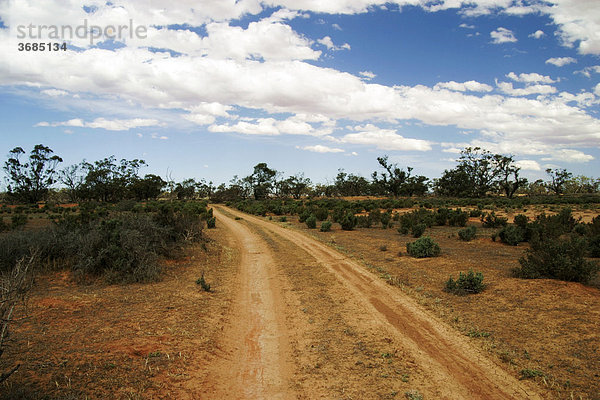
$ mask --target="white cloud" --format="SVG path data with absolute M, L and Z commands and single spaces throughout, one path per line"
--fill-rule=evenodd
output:
M 60 97 L 68 95 L 68 92 L 63 90 L 52 89 L 48 89 L 46 90 L 42 90 L 41 93 L 48 96 L 53 97 Z
M 297 149 L 300 149 L 312 152 L 321 153 L 342 153 L 345 151 L 342 149 L 336 148 L 332 148 L 327 146 L 321 145 L 315 145 L 313 146 L 303 146 L 305 147 L 296 146 Z
M 596 85 L 594 91 L 595 94 L 600 97 L 600 83 Z
M 332 27 L 337 30 L 342 31 L 342 29 L 339 24 L 335 23 L 331 25 L 333 26 Z
M 551 64 L 556 66 L 559 67 L 573 63 L 577 63 L 577 60 L 571 57 L 559 57 L 555 58 L 551 58 L 547 60 L 546 59 L 546 64 Z
M 530 83 L 555 83 L 555 81 L 548 76 L 544 76 L 540 74 L 536 73 L 522 73 L 518 75 L 513 72 L 511 72 L 505 76 L 517 82 Z
M 519 160 L 515 162 L 515 165 L 520 168 L 524 171 L 541 171 L 542 169 L 540 165 L 537 161 L 533 160 Z
M 333 42 L 331 38 L 332 37 L 326 36 L 322 38 L 317 40 L 318 43 L 324 46 L 329 50 L 337 51 L 342 50 L 350 50 L 351 48 L 349 44 L 348 43 L 344 43 L 344 44 L 340 46 L 336 46 Z
M 459 83 L 454 81 L 450 81 L 448 82 L 443 82 L 437 83 L 434 87 L 434 89 L 447 89 L 455 91 L 464 92 L 468 91 L 471 92 L 489 92 L 494 89 L 489 85 L 481 83 L 474 81 L 468 81 L 463 83 Z
M 377 75 L 370 71 L 362 71 L 358 73 L 365 79 L 368 80 L 370 80 L 376 77 L 376 76 Z
M 393 130 L 379 130 L 377 131 L 369 131 L 347 134 L 341 138 L 341 142 L 346 143 L 366 145 L 373 145 L 380 149 L 385 150 L 414 151 L 427 151 L 431 150 L 431 144 L 427 141 L 418 139 L 406 138 L 398 134 Z
M 86 122 L 78 118 L 66 121 L 49 123 L 50 122 L 41 122 L 33 126 L 36 127 L 49 127 L 47 126 L 55 127 L 59 126 L 80 127 L 109 130 L 114 131 L 123 131 L 139 127 L 159 126 L 162 125 L 158 120 L 152 119 L 144 119 L 138 118 L 126 120 L 108 120 L 104 118 L 97 118 L 90 122 Z
M 583 163 L 588 162 L 594 160 L 593 156 L 586 154 L 578 150 L 566 149 L 562 149 L 553 151 L 551 157 L 542 158 L 543 161 L 556 161 L 570 163 Z
M 511 96 L 526 96 L 534 94 L 550 94 L 558 92 L 555 87 L 548 85 L 534 84 L 536 85 L 529 85 L 524 88 L 514 88 L 512 83 L 508 82 L 498 82 L 497 85 L 502 92 L 507 94 Z
M 578 73 L 579 73 L 587 77 L 587 78 L 591 78 L 591 75 L 595 73 L 596 74 L 600 74 L 600 65 L 595 66 L 586 67 L 582 70 L 578 71 L 575 72 Z
M 496 30 L 491 32 L 490 35 L 492 39 L 492 44 L 501 44 L 505 43 L 518 42 L 514 34 L 511 30 L 501 27 Z
M 536 38 L 534 39 L 539 39 L 546 35 L 545 34 L 542 30 L 537 30 L 537 31 L 529 35 L 529 37 Z
M 459 25 L 460 28 L 469 29 L 475 29 L 475 26 L 473 25 L 469 25 L 465 23 L 463 23 Z

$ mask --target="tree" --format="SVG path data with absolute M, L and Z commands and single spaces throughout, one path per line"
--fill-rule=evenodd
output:
M 471 178 L 465 169 L 458 165 L 456 168 L 449 170 L 445 170 L 441 177 L 435 181 L 434 186 L 435 193 L 442 196 L 457 197 L 467 197 L 471 195 L 472 191 L 472 185 Z
M 513 156 L 494 155 L 498 172 L 498 185 L 508 198 L 512 198 L 518 189 L 527 184 L 527 178 L 519 178 L 520 168 L 515 165 Z
M 412 176 L 413 167 L 407 167 L 407 171 L 399 168 L 397 164 L 392 164 L 388 162 L 388 155 L 376 158 L 378 162 L 385 171 L 379 175 L 377 171 L 372 174 L 373 182 L 374 186 L 381 188 L 385 194 L 392 195 L 395 197 L 402 195 L 412 196 L 413 195 L 422 195 L 427 192 L 428 188 L 427 182 L 428 178 L 424 176 Z
M 195 198 L 197 182 L 192 178 L 184 180 L 180 183 L 177 183 L 175 187 L 174 192 L 179 200 L 190 199 Z
M 550 180 L 548 183 L 548 188 L 553 191 L 557 196 L 564 193 L 566 183 L 572 178 L 572 174 L 565 169 L 555 169 L 553 170 L 549 168 L 545 172 L 550 176 Z
M 144 160 L 135 159 L 131 160 L 121 159 L 118 164 L 115 157 L 111 156 L 91 163 L 84 161 L 81 165 L 82 170 L 86 172 L 81 191 L 83 198 L 109 202 L 115 202 L 132 196 L 130 192 L 133 184 L 140 179 L 138 173 L 140 167 L 146 164 Z
M 80 174 L 81 170 L 80 165 L 75 164 L 64 168 L 64 169 L 59 172 L 58 179 L 60 182 L 66 186 L 67 191 L 70 201 L 75 202 L 79 201 L 82 187 L 84 181 L 84 177 Z
M 61 157 L 53 154 L 53 150 L 46 146 L 39 144 L 34 147 L 30 154 L 27 162 L 22 163 L 20 159 L 25 152 L 21 147 L 16 147 L 9 152 L 9 157 L 4 166 L 8 181 L 8 194 L 19 202 L 34 203 L 45 199 L 49 189 L 55 182 L 56 169 L 59 163 L 63 161 Z
M 335 190 L 335 194 L 339 196 L 357 196 L 366 195 L 370 194 L 370 184 L 368 180 L 363 177 L 358 175 L 350 174 L 345 173 L 343 169 L 339 169 L 338 174 L 334 183 Z
M 161 177 L 153 174 L 147 174 L 143 179 L 139 179 L 134 181 L 131 186 L 131 191 L 134 197 L 138 200 L 142 200 L 155 199 L 160 195 L 167 184 Z
M 279 191 L 282 196 L 287 197 L 292 197 L 295 199 L 300 199 L 302 195 L 307 193 L 310 189 L 311 184 L 311 180 L 309 178 L 305 178 L 303 174 L 298 174 L 291 176 L 284 180 L 279 182 Z
M 272 191 L 275 183 L 275 178 L 277 174 L 276 170 L 268 168 L 267 163 L 260 163 L 256 165 L 255 164 L 253 174 L 246 178 L 252 188 L 253 194 L 255 199 L 259 200 L 267 198 Z

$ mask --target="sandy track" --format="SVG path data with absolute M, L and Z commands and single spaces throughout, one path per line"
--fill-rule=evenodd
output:
M 269 231 L 276 240 L 288 241 L 297 246 L 299 252 L 307 253 L 336 277 L 339 283 L 345 287 L 347 294 L 360 304 L 370 323 L 384 327 L 412 357 L 423 370 L 428 384 L 420 390 L 427 398 L 454 399 L 541 399 L 532 386 L 515 378 L 471 346 L 467 339 L 425 311 L 409 297 L 376 277 L 352 260 L 320 242 L 301 233 L 230 209 L 226 212 L 244 218 L 244 224 L 235 221 L 217 209 L 217 215 L 220 222 L 233 232 L 237 238 L 242 257 L 241 289 L 232 326 L 225 332 L 226 342 L 238 344 L 231 350 L 225 350 L 228 355 L 214 371 L 222 371 L 216 382 L 226 382 L 225 387 L 233 390 L 223 391 L 217 384 L 215 393 L 221 393 L 226 398 L 294 398 L 295 394 L 289 391 L 290 364 L 284 355 L 287 342 L 283 321 L 285 310 L 278 301 L 277 263 L 272 260 L 277 257 L 252 229 Z
M 221 348 L 220 360 L 211 366 L 204 398 L 211 399 L 287 399 L 296 397 L 288 387 L 290 362 L 286 357 L 288 344 L 281 303 L 280 288 L 274 273 L 275 264 L 272 253 L 259 236 L 243 225 L 218 213 L 219 221 L 233 233 L 235 244 L 240 253 L 240 271 L 237 286 L 237 297 L 234 301 L 231 322 L 224 330 Z

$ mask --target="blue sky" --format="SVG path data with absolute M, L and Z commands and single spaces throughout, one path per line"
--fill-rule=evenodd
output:
M 221 183 L 235 175 L 246 176 L 259 161 L 289 175 L 302 172 L 316 182 L 332 181 L 339 168 L 368 177 L 378 167 L 376 157 L 386 154 L 401 166 L 413 166 L 416 172 L 434 178 L 452 166 L 464 146 L 481 146 L 493 152 L 513 155 L 529 179 L 544 178 L 546 168 L 564 167 L 577 175 L 598 176 L 600 153 L 600 2 L 573 0 L 528 1 L 506 0 L 398 0 L 391 2 L 372 0 L 241 0 L 219 0 L 166 2 L 141 0 L 99 1 L 54 1 L 13 0 L 0 2 L 0 148 L 6 153 L 17 145 L 29 150 L 38 142 L 49 146 L 66 161 L 64 165 L 108 157 L 145 159 L 150 166 L 142 171 L 180 180 L 190 177 Z M 86 22 L 103 30 L 112 25 L 144 26 L 146 35 L 103 37 L 90 44 L 90 37 L 44 37 L 43 41 L 68 42 L 67 52 L 18 52 L 18 42 L 42 42 L 36 38 L 18 38 L 18 26 L 81 26 Z

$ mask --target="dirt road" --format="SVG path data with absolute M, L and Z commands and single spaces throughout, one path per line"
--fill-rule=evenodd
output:
M 231 322 L 224 330 L 221 346 L 223 352 L 221 361 L 212 364 L 206 384 L 208 398 L 252 399 L 257 398 L 392 398 L 401 392 L 419 394 L 431 399 L 542 399 L 533 386 L 518 380 L 471 346 L 467 339 L 432 316 L 399 290 L 386 284 L 354 261 L 326 245 L 297 231 L 223 207 L 216 207 L 215 214 L 219 222 L 232 232 L 241 253 L 241 264 L 238 295 L 233 308 Z

